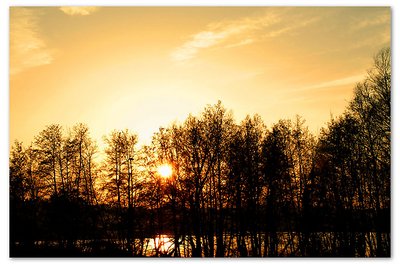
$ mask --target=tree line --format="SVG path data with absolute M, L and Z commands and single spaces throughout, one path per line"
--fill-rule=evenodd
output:
M 259 115 L 249 116 L 237 124 L 232 113 L 220 103 L 206 106 L 199 115 L 189 115 L 185 121 L 161 128 L 154 135 L 150 144 L 137 148 L 138 136 L 130 130 L 115 130 L 103 138 L 107 148 L 99 150 L 86 124 L 78 124 L 66 130 L 58 124 L 49 125 L 37 135 L 29 147 L 16 140 L 10 151 L 9 171 L 10 177 L 10 256 L 125 256 L 226 257 L 330 256 L 363 257 L 369 256 L 390 257 L 390 124 L 391 52 L 387 47 L 378 53 L 364 80 L 355 86 L 354 95 L 343 114 L 330 120 L 317 137 L 309 131 L 302 117 L 280 120 L 267 129 Z M 156 171 L 161 164 L 172 166 L 172 176 L 164 178 Z

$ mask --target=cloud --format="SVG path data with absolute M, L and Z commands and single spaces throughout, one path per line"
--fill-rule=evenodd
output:
M 10 14 L 10 74 L 14 75 L 30 68 L 42 65 L 50 64 L 53 60 L 52 52 L 47 46 L 44 40 L 42 39 L 38 25 L 40 13 L 36 9 L 17 7 L 12 7 Z
M 310 24 L 317 22 L 320 18 L 321 17 L 312 17 L 312 18 L 299 21 L 300 22 L 290 24 L 286 26 L 281 27 L 278 29 L 269 31 L 265 36 L 265 37 L 270 38 L 274 38 L 279 36 L 285 33 L 287 33 L 296 29 L 302 28 L 305 27 Z
M 60 7 L 60 10 L 66 14 L 72 16 L 84 16 L 89 15 L 93 13 L 98 11 L 99 7 L 87 6 L 66 6 L 64 7 Z
M 373 16 L 367 17 L 354 23 L 353 27 L 351 29 L 352 31 L 361 30 L 370 27 L 378 26 L 383 25 L 387 25 L 390 23 L 391 19 L 391 15 L 389 10 L 384 10 L 381 14 Z
M 172 59 L 176 61 L 182 61 L 187 60 L 193 58 L 200 49 L 209 47 L 215 45 L 226 37 L 227 33 L 225 32 L 220 32 L 204 31 L 192 36 L 192 40 L 189 41 L 172 53 Z
M 242 46 L 250 44 L 254 42 L 254 39 L 250 38 L 246 39 L 245 39 L 236 43 L 230 44 L 225 46 L 225 48 L 230 48 Z
M 191 36 L 184 44 L 173 51 L 171 55 L 172 60 L 179 62 L 188 60 L 192 58 L 202 49 L 208 48 L 232 40 L 236 41 L 235 43 L 231 43 L 224 46 L 228 48 L 245 45 L 255 42 L 253 38 L 247 36 L 252 35 L 253 32 L 269 26 L 278 22 L 281 19 L 274 13 L 269 14 L 261 17 L 247 18 L 231 21 L 209 24 L 205 30 Z M 237 38 L 242 37 L 243 35 L 248 37 L 246 39 L 237 41 Z
M 314 17 L 310 19 L 304 20 L 298 23 L 288 25 L 289 22 L 283 19 L 282 15 L 291 9 L 284 9 L 280 13 L 270 11 L 263 15 L 254 17 L 248 17 L 240 19 L 215 23 L 207 25 L 207 29 L 196 34 L 190 36 L 188 40 L 182 45 L 174 50 L 171 54 L 171 60 L 178 62 L 183 62 L 192 59 L 203 49 L 221 45 L 225 48 L 231 48 L 250 44 L 268 38 L 278 37 L 284 33 L 306 26 L 318 20 L 318 18 Z M 264 34 L 266 30 L 268 33 Z
M 354 84 L 364 79 L 365 78 L 365 74 L 358 74 L 356 75 L 355 75 L 339 79 L 329 81 L 320 83 L 310 86 L 306 87 L 303 89 L 301 90 L 305 90 L 318 89 L 332 87 L 350 84 Z

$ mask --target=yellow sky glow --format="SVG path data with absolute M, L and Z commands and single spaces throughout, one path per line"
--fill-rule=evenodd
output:
M 94 139 L 101 143 L 102 137 L 114 129 L 129 129 L 138 133 L 140 142 L 148 143 L 153 133 L 161 126 L 165 126 L 174 121 L 183 121 L 190 113 L 197 114 L 208 104 L 214 104 L 220 99 L 225 107 L 232 110 L 238 122 L 248 114 L 259 113 L 268 126 L 283 118 L 292 118 L 297 114 L 303 115 L 314 134 L 329 121 L 330 115 L 340 115 L 351 98 L 355 83 L 363 79 L 372 62 L 372 56 L 382 48 L 391 45 L 391 9 L 384 7 L 289 7 L 54 7 L 12 7 L 10 13 L 10 141 L 17 139 L 28 145 L 47 124 L 58 123 L 68 128 L 78 122 L 87 123 Z

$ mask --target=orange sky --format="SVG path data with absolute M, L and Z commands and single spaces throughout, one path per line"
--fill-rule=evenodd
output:
M 259 113 L 268 126 L 282 118 L 294 118 L 296 114 L 302 115 L 310 128 L 315 133 L 329 121 L 331 114 L 340 115 L 350 99 L 356 82 L 363 79 L 372 62 L 372 56 L 382 48 L 391 45 L 391 9 L 375 7 L 314 8 L 308 7 L 291 8 L 231 7 L 63 7 L 12 7 L 10 13 L 10 141 L 17 139 L 28 145 L 47 124 L 58 123 L 69 128 L 79 121 L 88 124 L 94 139 L 101 143 L 103 135 L 108 134 L 111 130 L 128 128 L 138 133 L 141 142 L 148 142 L 153 132 L 175 120 L 182 121 L 191 113 L 197 114 L 208 104 L 214 104 L 220 99 L 226 108 L 232 109 L 238 123 L 247 114 Z

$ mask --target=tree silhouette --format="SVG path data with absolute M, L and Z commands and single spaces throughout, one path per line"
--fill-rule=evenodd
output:
M 299 115 L 292 120 L 283 118 L 267 129 L 259 115 L 247 116 L 237 124 L 232 114 L 219 101 L 214 105 L 207 105 L 199 115 L 190 114 L 184 122 L 162 127 L 153 135 L 152 142 L 139 148 L 137 135 L 129 130 L 114 130 L 104 137 L 105 149 L 101 151 L 90 135 L 88 126 L 80 123 L 67 130 L 57 124 L 46 126 L 28 147 L 17 141 L 11 146 L 9 163 L 10 203 L 10 256 L 31 256 L 103 256 L 248 257 L 304 256 L 309 257 L 389 257 L 391 244 L 390 222 L 391 152 L 390 127 L 391 49 L 383 49 L 374 58 L 374 63 L 363 82 L 356 84 L 353 97 L 342 115 L 332 118 L 316 138 L 308 129 L 304 120 Z M 161 176 L 158 170 L 162 164 L 172 167 L 172 175 Z

